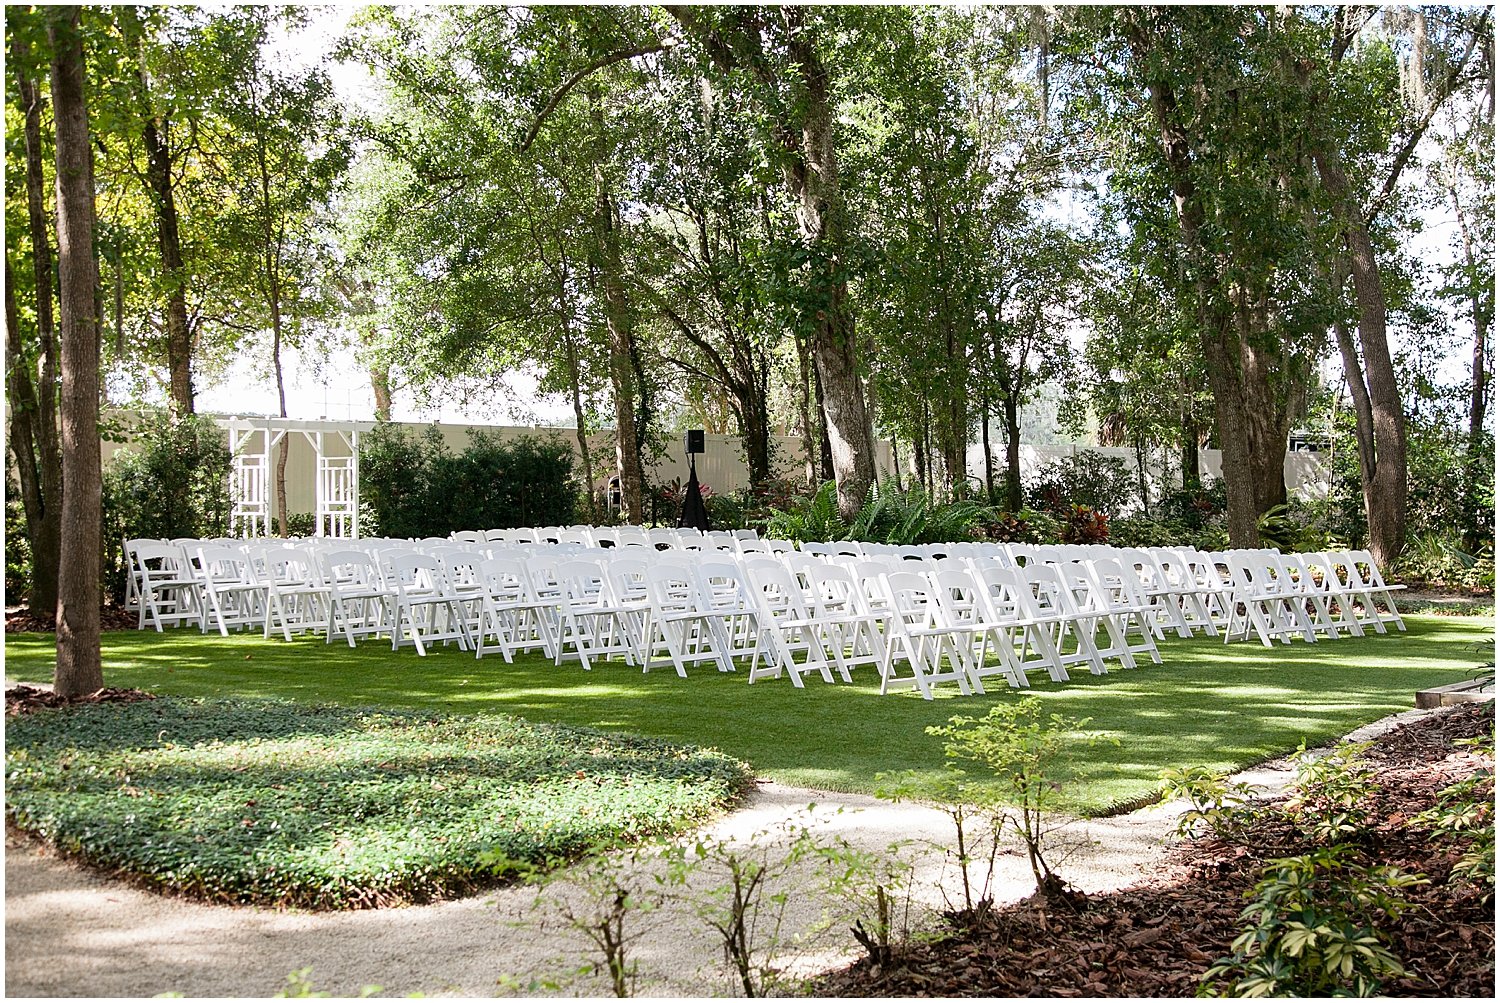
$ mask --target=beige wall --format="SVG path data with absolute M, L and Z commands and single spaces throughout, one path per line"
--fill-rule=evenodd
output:
M 740 440 L 732 435 L 705 435 L 705 452 L 697 458 L 698 479 L 717 493 L 733 492 L 748 486 L 748 470 Z M 288 509 L 293 513 L 313 513 L 315 506 L 315 450 L 305 435 L 295 431 L 287 434 L 290 450 L 287 466 Z M 577 452 L 577 434 L 570 428 L 531 426 L 481 426 L 439 423 L 436 427 L 448 449 L 459 453 L 470 444 L 470 429 L 476 428 L 505 442 L 532 436 L 559 440 Z M 689 472 L 682 441 L 678 438 L 664 456 L 647 463 L 646 477 L 652 485 L 687 479 Z M 801 478 L 803 467 L 800 438 L 774 436 L 773 473 L 780 477 Z M 589 435 L 590 454 L 595 468 L 595 487 L 600 489 L 614 472 L 614 435 L 608 431 Z M 101 455 L 107 469 L 118 452 L 129 448 L 128 443 L 103 442 Z M 892 468 L 890 445 L 882 441 L 877 448 L 877 464 L 883 472 Z M 327 455 L 348 455 L 337 435 L 324 435 Z M 151 419 L 150 415 L 123 412 L 112 412 L 112 416 L 128 424 Z M 330 430 L 354 427 L 352 422 L 298 422 L 303 426 L 323 426 Z M 430 424 L 397 423 L 410 434 L 421 434 Z M 259 449 L 261 444 L 258 436 L 251 440 L 251 449 Z

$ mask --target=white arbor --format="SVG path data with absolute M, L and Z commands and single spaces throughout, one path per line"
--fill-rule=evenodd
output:
M 272 511 L 270 484 L 271 458 L 277 446 L 294 433 L 298 433 L 312 451 L 314 464 L 314 533 L 318 536 L 349 538 L 359 536 L 359 490 L 358 463 L 360 435 L 373 429 L 373 422 L 349 422 L 233 417 L 219 420 L 227 430 L 234 464 L 231 481 L 231 532 L 244 537 L 270 535 Z M 289 463 L 296 459 L 298 450 L 290 451 Z

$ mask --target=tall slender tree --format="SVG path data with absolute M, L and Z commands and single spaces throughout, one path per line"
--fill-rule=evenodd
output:
M 56 194 L 60 288 L 63 480 L 64 490 L 61 521 L 61 569 L 57 613 L 57 660 L 53 686 L 62 697 L 96 692 L 103 684 L 100 650 L 101 459 L 99 444 L 99 336 L 95 298 L 93 159 L 85 88 L 86 66 L 79 5 L 56 7 L 48 10 L 48 29 L 52 47 L 51 86 L 56 132 Z

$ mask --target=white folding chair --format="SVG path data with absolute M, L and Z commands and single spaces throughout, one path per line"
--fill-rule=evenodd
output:
M 721 621 L 701 597 L 698 576 L 693 569 L 661 561 L 647 568 L 646 581 L 649 608 L 647 617 L 644 671 L 650 671 L 664 650 L 679 676 L 686 677 L 686 664 L 714 661 L 721 671 L 733 671 L 734 667 L 729 658 L 717 626 Z
M 897 572 L 886 575 L 883 580 L 893 613 L 890 635 L 894 646 L 893 657 L 882 679 L 881 694 L 903 688 L 914 688 L 926 699 L 933 699 L 932 687 L 940 682 L 953 681 L 965 696 L 972 692 L 966 668 L 967 628 L 946 624 L 935 589 L 925 575 L 913 572 Z M 896 675 L 895 662 L 898 657 L 907 662 L 911 675 L 903 677 Z
M 189 620 L 202 622 L 201 583 L 184 548 L 175 544 L 151 542 L 142 542 L 135 548 L 136 576 L 139 591 L 138 628 L 143 630 L 148 617 L 157 632 L 162 632 L 165 624 L 178 626 Z
M 783 564 L 772 559 L 752 559 L 745 562 L 745 571 L 753 596 L 757 598 L 761 613 L 759 620 L 762 642 L 766 654 L 763 665 L 751 665 L 750 680 L 779 677 L 784 670 L 796 688 L 803 688 L 802 676 L 810 672 L 817 672 L 825 682 L 833 683 L 832 668 L 828 655 L 832 642 L 827 639 L 826 626 L 807 609 L 803 592 Z M 846 667 L 838 666 L 845 683 L 851 681 Z
M 222 636 L 228 637 L 229 628 L 241 629 L 248 626 L 261 626 L 265 620 L 267 585 L 252 576 L 251 561 L 243 551 L 221 546 L 203 546 L 198 549 L 198 570 L 201 577 L 200 628 L 205 634 L 212 624 Z
M 318 558 L 323 583 L 328 587 L 328 614 L 325 642 L 330 644 L 335 632 L 343 634 L 350 647 L 355 647 L 357 637 L 376 636 L 391 630 L 394 607 L 394 591 L 387 587 L 377 558 L 361 550 L 338 550 L 319 553 Z

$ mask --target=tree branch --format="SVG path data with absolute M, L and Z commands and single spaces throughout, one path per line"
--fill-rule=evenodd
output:
M 524 155 L 535 141 L 542 126 L 559 104 L 576 85 L 593 73 L 613 64 L 653 53 L 666 51 L 677 45 L 677 40 L 669 38 L 660 42 L 627 50 L 622 50 L 599 57 L 575 73 L 554 92 L 535 120 L 520 147 L 519 152 Z

